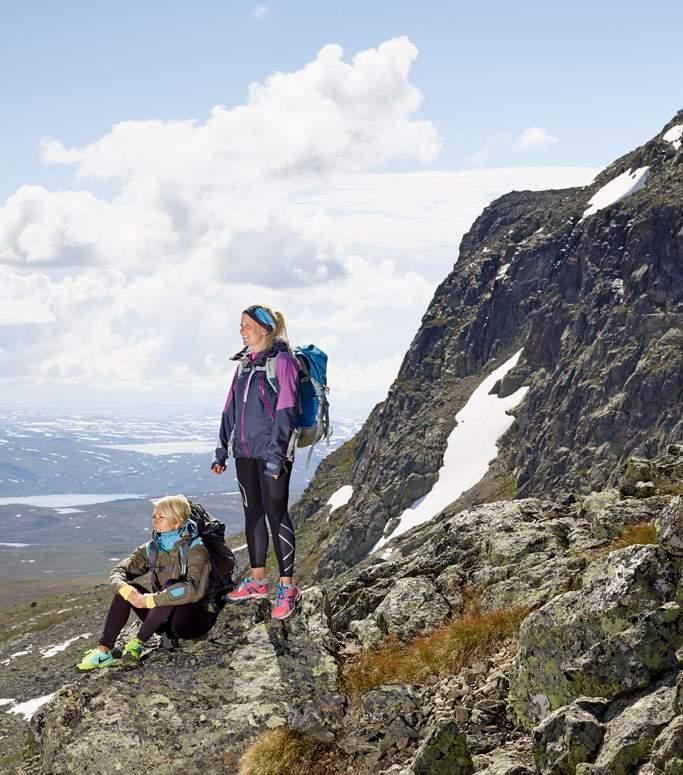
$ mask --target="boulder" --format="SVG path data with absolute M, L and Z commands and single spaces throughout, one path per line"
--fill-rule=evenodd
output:
M 511 681 L 511 701 L 524 727 L 532 728 L 553 711 L 588 693 L 611 698 L 619 693 L 622 685 L 634 687 L 646 685 L 651 677 L 672 662 L 676 644 L 680 645 L 681 612 L 678 607 L 664 608 L 654 617 L 638 625 L 642 617 L 676 598 L 680 571 L 662 548 L 649 545 L 630 547 L 610 554 L 592 563 L 582 577 L 582 590 L 558 596 L 526 618 L 520 629 L 518 657 Z M 618 654 L 621 661 L 610 670 L 609 659 Z M 650 654 L 656 655 L 656 664 L 649 665 Z M 589 679 L 583 679 L 581 669 L 588 671 Z
M 363 696 L 358 711 L 346 718 L 344 733 L 338 743 L 340 748 L 352 756 L 365 756 L 377 751 L 387 751 L 403 739 L 410 741 L 419 738 L 417 730 L 421 717 L 418 711 L 422 703 L 421 692 L 416 688 L 402 684 L 389 684 L 374 688 Z
M 674 708 L 675 690 L 671 687 L 663 686 L 653 690 L 631 704 L 607 723 L 603 743 L 595 762 L 598 773 L 626 773 L 635 772 L 640 765 L 645 763 L 655 740 L 663 729 L 671 723 L 676 715 Z
M 656 738 L 653 745 L 651 755 L 651 761 L 654 766 L 664 771 L 666 765 L 677 758 L 683 764 L 683 715 L 677 715 L 673 719 Z
M 683 497 L 676 495 L 663 510 L 659 518 L 656 523 L 657 529 L 657 537 L 660 544 L 664 547 L 672 554 L 678 556 L 683 556 Z
M 451 611 L 447 601 L 437 590 L 433 582 L 424 577 L 398 579 L 382 602 L 373 613 L 378 626 L 385 634 L 393 634 L 406 640 L 425 632 L 444 621 Z
M 587 704 L 580 701 L 556 710 L 533 730 L 534 759 L 539 773 L 543 775 L 573 775 L 578 763 L 592 762 L 602 742 L 605 728 L 599 719 L 586 709 Z M 599 699 L 596 704 L 599 708 Z
M 471 775 L 474 771 L 472 759 L 468 749 L 465 734 L 454 722 L 448 719 L 440 719 L 431 726 L 413 761 L 412 766 L 415 775 Z

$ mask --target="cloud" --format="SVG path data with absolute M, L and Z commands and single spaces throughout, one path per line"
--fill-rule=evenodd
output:
M 311 63 L 292 73 L 276 73 L 250 86 L 244 105 L 215 107 L 205 119 L 125 121 L 83 147 L 67 148 L 56 138 L 45 138 L 41 152 L 44 163 L 72 166 L 80 191 L 51 191 L 41 186 L 21 186 L 0 209 L 0 347 L 3 353 L 2 385 L 22 394 L 51 396 L 68 387 L 69 395 L 168 395 L 170 384 L 176 394 L 222 395 L 233 365 L 225 358 L 239 348 L 239 311 L 252 302 L 267 302 L 286 313 L 295 342 L 321 342 L 332 351 L 331 368 L 339 394 L 354 402 L 378 401 L 398 369 L 399 353 L 406 349 L 437 284 L 454 263 L 460 238 L 478 212 L 493 198 L 513 188 L 542 188 L 587 183 L 596 171 L 544 168 L 444 172 L 384 173 L 380 165 L 405 159 L 417 164 L 434 161 L 439 149 L 438 133 L 429 121 L 415 118 L 422 97 L 409 78 L 418 49 L 406 38 L 396 38 L 344 61 L 340 46 L 325 46 Z M 115 193 L 107 199 L 87 189 L 91 181 L 108 180 Z
M 331 363 L 328 376 L 328 382 L 335 386 L 335 393 L 343 397 L 356 393 L 361 393 L 385 394 L 397 375 L 404 356 L 398 352 L 385 357 L 363 364 L 354 363 L 346 364 Z
M 270 9 L 267 5 L 261 4 L 254 7 L 251 13 L 251 17 L 259 21 L 262 21 L 269 17 Z
M 502 132 L 488 136 L 482 145 L 472 154 L 467 159 L 468 163 L 476 166 L 480 166 L 488 162 L 493 156 L 499 156 L 505 151 L 509 156 L 512 152 L 539 150 L 546 151 L 560 141 L 543 128 L 534 126 L 524 129 L 515 139 L 510 133 Z
M 350 63 L 344 62 L 342 47 L 333 44 L 323 47 L 314 61 L 294 73 L 275 72 L 262 83 L 251 83 L 246 104 L 229 108 L 218 104 L 206 121 L 126 121 L 115 125 L 107 135 L 81 149 L 65 148 L 57 139 L 45 139 L 42 145 L 43 159 L 49 163 L 74 164 L 80 178 L 118 179 L 137 188 L 192 181 L 196 190 L 224 188 L 228 181 L 261 179 L 273 175 L 288 178 L 375 167 L 396 159 L 434 160 L 440 148 L 437 131 L 430 122 L 413 118 L 423 96 L 409 81 L 410 69 L 419 51 L 406 37 L 399 37 L 357 54 Z
M 536 149 L 543 150 L 548 150 L 552 145 L 556 144 L 560 141 L 545 129 L 540 127 L 530 127 L 522 131 L 517 140 L 517 147 L 522 150 L 532 150 Z
M 488 161 L 493 154 L 504 148 L 509 148 L 512 143 L 510 135 L 506 133 L 499 133 L 494 135 L 489 136 L 477 151 L 476 151 L 467 158 L 468 163 L 478 166 L 482 165 Z

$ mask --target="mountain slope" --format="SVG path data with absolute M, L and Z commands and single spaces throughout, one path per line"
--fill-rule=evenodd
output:
M 655 139 L 612 163 L 588 187 L 557 191 L 508 193 L 486 208 L 463 239 L 455 267 L 437 290 L 385 401 L 376 407 L 355 439 L 340 454 L 347 468 L 343 471 L 330 459 L 295 509 L 301 536 L 317 535 L 318 578 L 336 575 L 366 556 L 387 528 L 389 533 L 403 510 L 430 491 L 437 479 L 455 416 L 483 379 L 521 349 L 519 361 L 494 389 L 503 398 L 525 384 L 529 392 L 512 412 L 517 420 L 499 441 L 499 455 L 483 481 L 464 496 L 463 506 L 503 497 L 556 496 L 568 489 L 584 493 L 612 484 L 630 454 L 652 457 L 683 435 L 680 407 L 683 388 L 683 149 L 663 135 L 683 122 L 682 110 Z M 353 484 L 352 500 L 330 518 L 326 501 L 336 487 Z

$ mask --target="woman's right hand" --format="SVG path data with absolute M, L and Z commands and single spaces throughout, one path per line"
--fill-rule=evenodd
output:
M 211 470 L 212 470 L 214 474 L 220 475 L 221 474 L 226 470 L 226 466 L 218 463 L 214 463 L 213 465 L 212 463 Z
M 133 607 L 138 608 L 145 608 L 146 606 L 144 597 L 139 591 L 135 590 L 128 596 L 128 601 Z

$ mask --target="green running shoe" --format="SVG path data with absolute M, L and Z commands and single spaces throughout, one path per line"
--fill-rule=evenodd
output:
M 95 648 L 85 652 L 82 661 L 77 665 L 78 669 L 84 671 L 108 667 L 113 663 L 113 657 L 111 652 L 104 653 L 97 648 Z
M 140 662 L 144 646 L 144 645 L 136 636 L 127 643 L 125 645 L 122 652 L 122 658 L 124 661 L 135 662 Z

